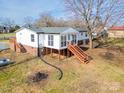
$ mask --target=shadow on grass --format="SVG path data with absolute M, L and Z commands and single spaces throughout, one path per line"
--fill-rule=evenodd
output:
M 0 67 L 0 71 L 4 70 L 5 69 L 11 68 L 11 67 L 25 63 L 27 63 L 36 58 L 38 57 L 32 57 L 34 58 L 29 58 L 21 61 L 17 63 L 15 62 L 12 64 L 7 65 L 2 67 Z

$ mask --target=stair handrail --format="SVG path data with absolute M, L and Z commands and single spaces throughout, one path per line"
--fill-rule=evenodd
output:
M 80 55 L 75 52 L 75 54 L 74 54 L 78 59 L 81 63 L 84 63 L 85 59 L 80 56 L 78 56 Z M 70 50 L 74 52 L 75 50 L 72 49 L 72 47 L 68 47 Z
M 78 54 L 76 53 L 81 54 L 79 51 L 77 51 L 73 45 L 69 45 L 72 49 L 73 47 L 73 51 L 74 49 L 76 54 Z M 82 56 L 80 56 L 84 59 L 86 57 Z
M 82 50 L 82 49 L 77 46 L 76 46 L 82 53 L 87 59 L 88 61 L 89 58 L 88 54 Z
M 83 51 L 83 50 L 76 45 L 77 48 L 86 56 L 88 56 L 88 54 Z

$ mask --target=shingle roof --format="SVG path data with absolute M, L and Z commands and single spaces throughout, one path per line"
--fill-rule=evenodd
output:
M 87 29 L 85 28 L 75 28 L 77 31 L 82 32 L 87 32 Z
M 53 33 L 57 34 L 61 33 L 70 28 L 71 27 L 44 27 L 40 28 L 27 28 L 37 33 Z

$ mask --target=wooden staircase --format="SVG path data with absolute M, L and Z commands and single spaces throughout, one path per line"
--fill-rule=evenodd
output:
M 76 45 L 69 44 L 68 47 L 68 48 L 75 56 L 81 63 L 89 63 L 89 57 L 81 48 Z
M 22 47 L 24 46 L 19 43 L 16 43 L 16 46 L 19 50 L 19 52 L 25 53 L 26 51 L 24 47 Z
M 18 52 L 25 52 L 26 51 L 24 47 L 19 43 L 16 42 L 16 38 L 12 38 L 11 37 L 10 42 L 14 44 L 14 50 Z

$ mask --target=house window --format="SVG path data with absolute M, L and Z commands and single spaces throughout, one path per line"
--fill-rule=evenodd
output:
M 53 35 L 48 35 L 48 44 L 49 46 L 53 46 L 54 42 L 54 38 Z
M 86 38 L 88 36 L 86 32 L 85 35 Z
M 31 34 L 31 42 L 35 42 L 34 35 L 35 34 Z
M 70 34 L 68 34 L 68 40 L 70 40 Z
M 83 32 L 81 32 L 80 33 L 83 37 Z
M 75 44 L 76 44 L 76 37 L 77 39 L 76 35 L 72 35 L 72 43 Z
M 61 38 L 61 47 L 67 46 L 66 45 L 66 35 L 62 35 Z

